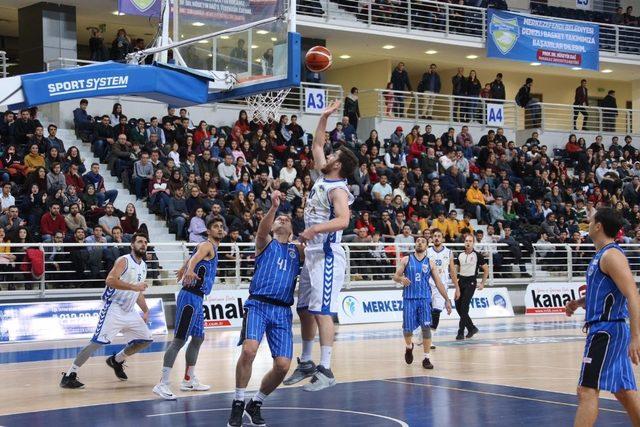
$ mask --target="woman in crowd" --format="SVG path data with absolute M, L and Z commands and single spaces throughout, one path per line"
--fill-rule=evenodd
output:
M 197 129 L 196 130 L 193 135 L 194 141 L 195 141 L 199 144 L 203 144 L 204 140 L 209 140 L 211 136 L 206 121 L 202 120 L 203 121 L 200 121 Z
M 72 163 L 78 165 L 78 173 L 83 176 L 86 171 L 86 168 L 84 164 L 84 159 L 80 155 L 78 148 L 75 146 L 71 146 L 67 151 L 64 161 L 63 166 L 63 172 L 67 173 Z
M 195 211 L 194 215 L 190 219 L 188 230 L 189 234 L 189 243 L 197 243 L 204 242 L 207 238 L 207 230 L 206 225 L 204 219 L 205 213 L 202 207 L 198 207 Z
M 129 241 L 131 238 L 137 231 L 140 225 L 139 219 L 137 217 L 137 212 L 135 206 L 131 203 L 126 205 L 124 216 L 120 218 L 120 225 L 125 237 L 125 241 Z
M 148 205 L 151 212 L 158 213 L 164 215 L 168 206 L 170 195 L 170 190 L 168 187 L 168 181 L 163 178 L 163 173 L 161 169 L 157 169 L 154 174 L 154 178 L 149 182 L 148 195 L 149 193 Z
M 110 121 L 112 126 L 116 126 L 119 122 L 120 118 L 123 114 L 122 107 L 120 103 L 114 103 L 111 114 L 109 115 Z

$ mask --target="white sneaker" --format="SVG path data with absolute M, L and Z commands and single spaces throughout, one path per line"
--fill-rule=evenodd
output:
M 189 381 L 182 380 L 180 388 L 181 391 L 206 391 L 210 389 L 210 386 L 205 384 L 201 384 L 198 379 L 193 375 Z
M 314 392 L 322 390 L 336 385 L 336 380 L 333 375 L 330 369 L 325 369 L 322 365 L 318 365 L 317 370 L 312 379 L 309 383 L 303 386 L 304 391 Z
M 161 397 L 166 400 L 177 400 L 177 395 L 173 394 L 168 385 L 163 383 L 160 383 L 153 387 L 153 392 L 157 395 Z

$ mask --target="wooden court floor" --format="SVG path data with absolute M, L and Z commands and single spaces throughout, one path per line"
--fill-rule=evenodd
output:
M 421 367 L 421 350 L 415 349 L 416 362 L 409 366 L 404 363 L 404 347 L 399 324 L 338 325 L 338 340 L 334 348 L 332 368 L 339 383 L 405 378 L 428 378 L 470 382 L 486 385 L 508 386 L 571 395 L 575 393 L 584 341 L 581 319 L 568 319 L 562 316 L 527 317 L 518 316 L 510 319 L 489 319 L 476 321 L 481 333 L 469 340 L 455 341 L 457 322 L 444 321 L 435 337 L 437 348 L 431 352 L 435 370 L 427 371 Z M 165 339 L 169 337 L 157 337 L 150 351 L 128 358 L 126 370 L 130 381 L 120 383 L 114 376 L 112 370 L 105 365 L 105 355 L 94 356 L 80 370 L 78 378 L 87 385 L 84 390 L 62 390 L 58 385 L 61 375 L 85 341 L 48 342 L 28 344 L 9 344 L 0 346 L 0 362 L 4 387 L 0 388 L 0 415 L 79 407 L 100 404 L 143 401 L 157 399 L 150 389 L 159 381 Z M 200 353 L 196 373 L 202 382 L 212 385 L 210 395 L 233 391 L 235 363 L 240 350 L 235 345 L 238 338 L 238 330 L 209 331 Z M 270 367 L 271 357 L 265 340 L 256 359 L 249 390 L 257 389 L 262 376 Z M 196 394 L 180 392 L 178 385 L 185 365 L 182 352 L 173 371 L 173 390 L 181 397 L 190 398 Z M 296 340 L 294 356 L 300 353 L 299 331 L 296 326 Z M 602 396 L 611 400 L 611 395 Z

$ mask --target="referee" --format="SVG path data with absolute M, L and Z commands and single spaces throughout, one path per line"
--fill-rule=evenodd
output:
M 455 305 L 456 310 L 460 316 L 459 327 L 456 340 L 462 340 L 465 338 L 464 333 L 465 327 L 468 331 L 466 338 L 470 338 L 478 332 L 478 328 L 473 323 L 469 315 L 469 308 L 471 300 L 475 292 L 477 283 L 477 277 L 480 269 L 482 269 L 482 281 L 479 287 L 480 291 L 484 288 L 489 274 L 488 265 L 484 257 L 474 249 L 474 238 L 472 234 L 465 236 L 464 245 L 464 251 L 460 253 L 456 260 L 458 267 L 458 278 L 460 289 L 460 296 Z

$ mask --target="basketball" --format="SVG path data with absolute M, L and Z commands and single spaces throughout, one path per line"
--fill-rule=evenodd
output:
M 308 69 L 313 72 L 323 72 L 327 70 L 332 64 L 332 55 L 330 51 L 326 48 L 322 46 L 315 46 L 310 49 L 306 54 L 305 59 L 305 64 Z

